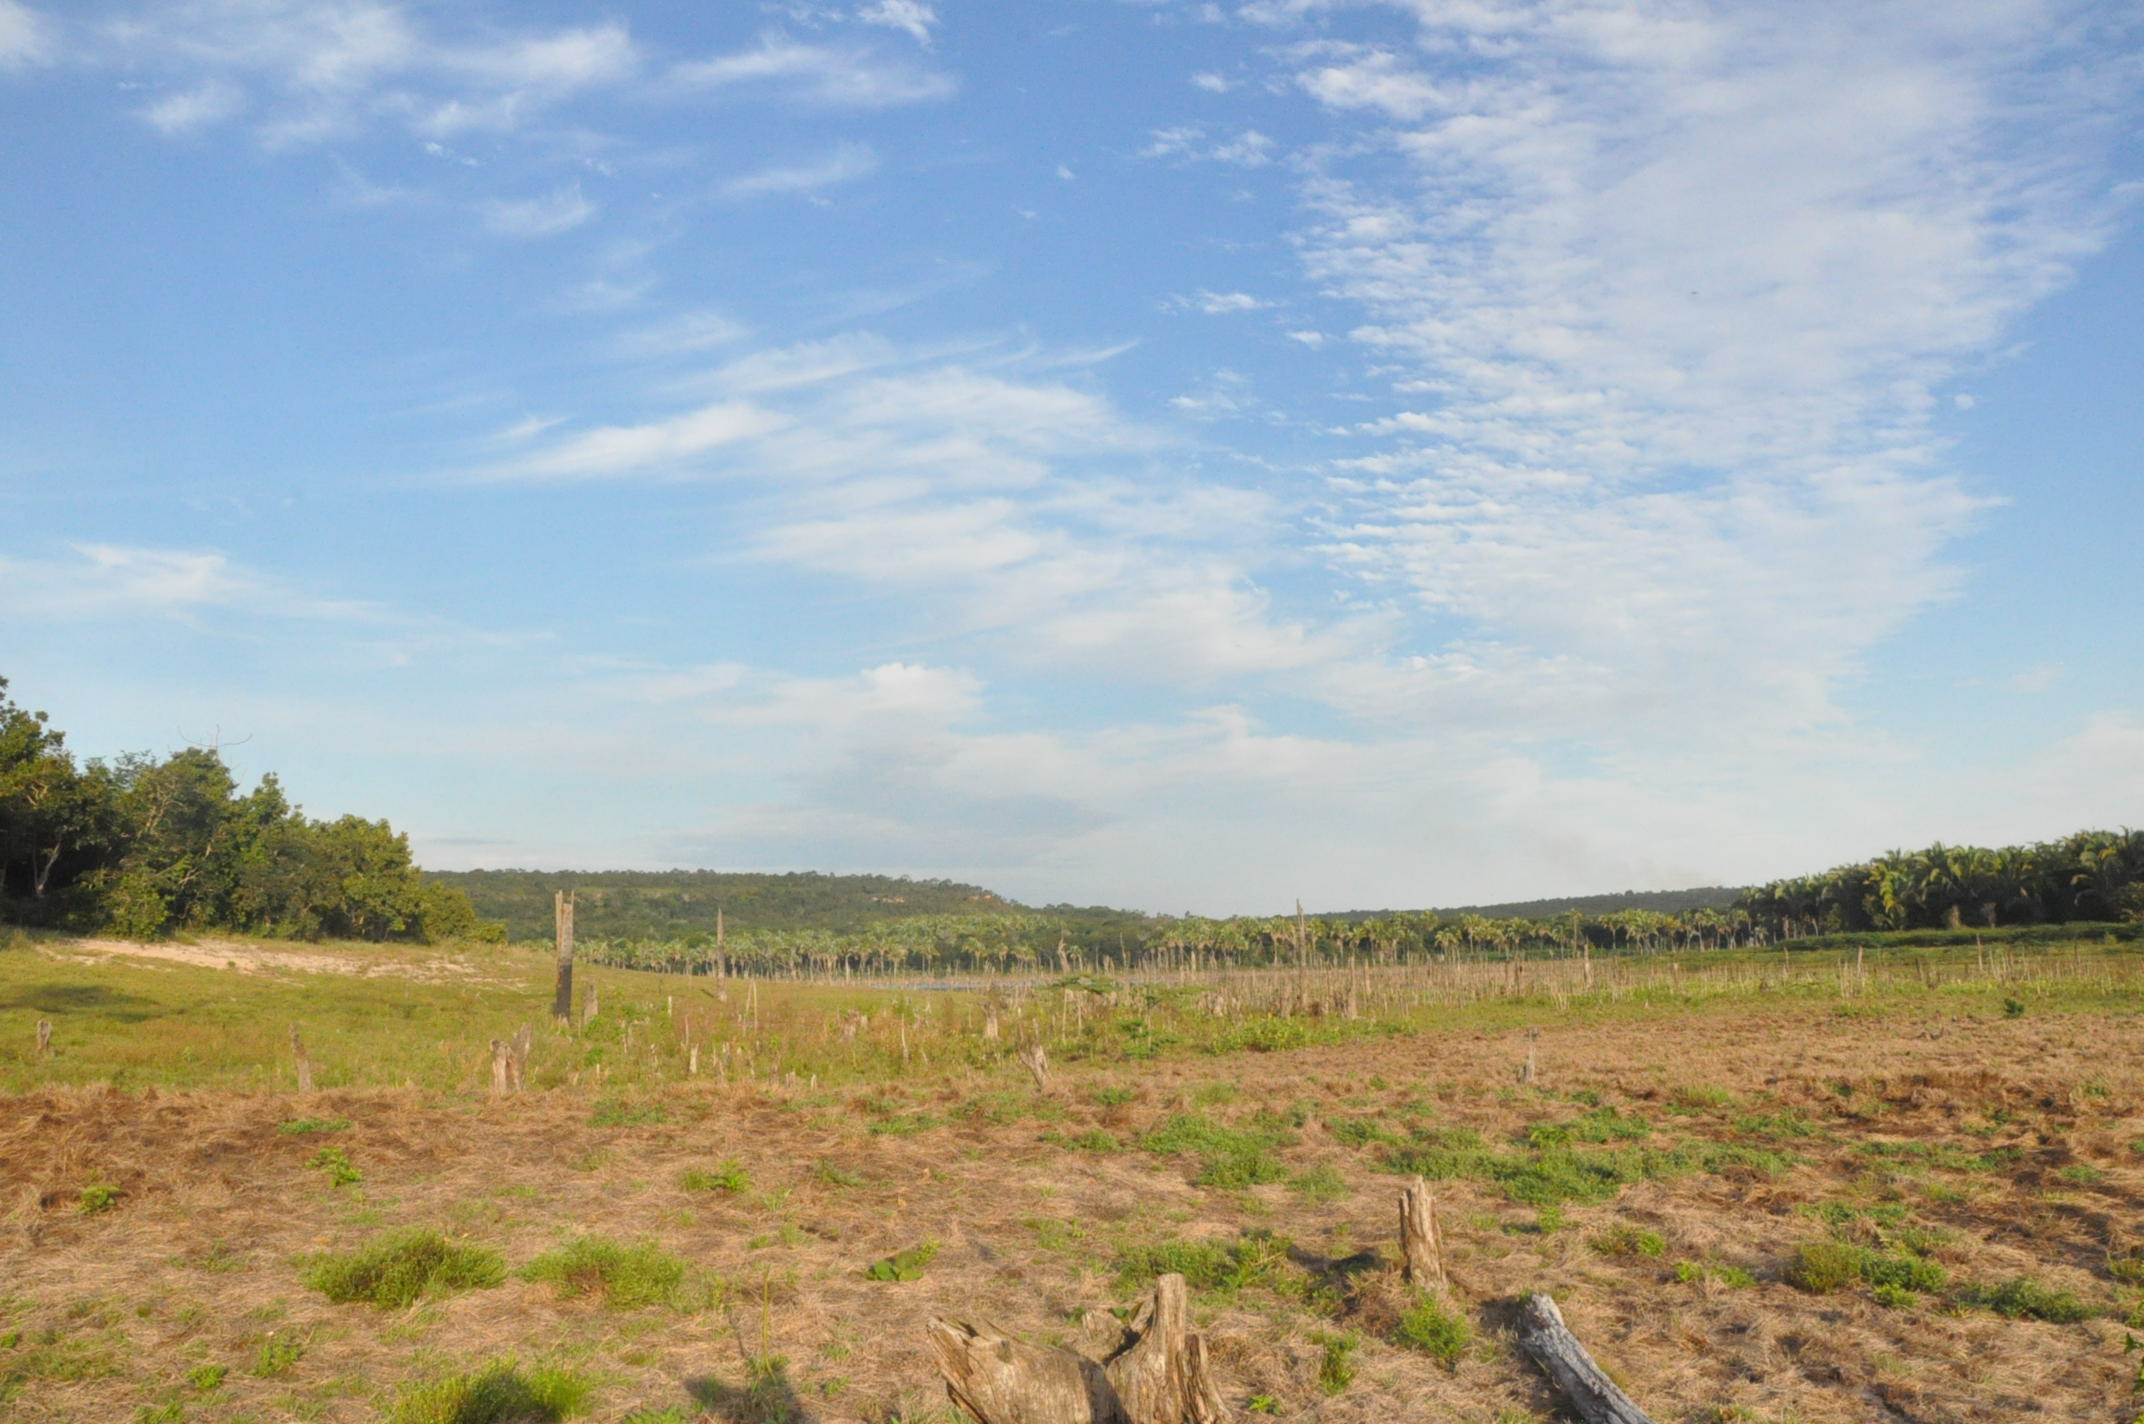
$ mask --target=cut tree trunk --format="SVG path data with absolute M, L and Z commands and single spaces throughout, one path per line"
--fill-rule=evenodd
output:
M 994 1330 L 934 1317 L 927 1334 L 952 1399 L 982 1424 L 1227 1424 L 1229 1415 L 1212 1380 L 1203 1338 L 1191 1331 L 1187 1287 L 1181 1274 L 1162 1275 L 1131 1324 L 1137 1338 L 1104 1365 L 1064 1349 L 1029 1345 Z
M 525 1023 L 510 1042 L 510 1090 L 517 1094 L 525 1091 L 527 1066 L 532 1046 L 532 1029 Z
M 574 953 L 573 898 L 571 892 L 559 891 L 554 894 L 554 922 L 557 965 L 553 1013 L 557 1021 L 570 1025 L 573 1006 L 573 965 Z
M 1038 1091 L 1046 1093 L 1050 1090 L 1050 1077 L 1046 1052 L 1040 1041 L 1031 1041 L 1021 1048 L 1019 1056 L 1035 1081 Z
M 289 1029 L 289 1039 L 294 1058 L 298 1092 L 308 1094 L 314 1091 L 314 1086 L 311 1063 L 297 1027 L 294 1023 Z
M 1584 1424 L 1654 1424 L 1600 1368 L 1567 1326 L 1551 1297 L 1538 1293 L 1528 1296 L 1522 1304 L 1519 1342 L 1523 1350 L 1538 1364 Z
M 512 1067 L 512 1050 L 508 1041 L 495 1038 L 490 1041 L 493 1097 L 505 1096 L 510 1090 Z
M 1436 1225 L 1434 1199 L 1424 1179 L 1417 1175 L 1400 1195 L 1400 1233 L 1403 1276 L 1408 1283 L 1422 1289 L 1443 1290 L 1447 1283 L 1441 1260 L 1441 1246 Z

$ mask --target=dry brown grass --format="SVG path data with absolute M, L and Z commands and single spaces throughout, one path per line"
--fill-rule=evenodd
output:
M 557 1358 L 597 1377 L 597 1419 L 655 1406 L 758 1424 L 787 1408 L 809 1420 L 919 1420 L 945 1410 L 922 1347 L 925 1317 L 948 1312 L 1101 1353 L 1117 1339 L 1119 1247 L 1272 1231 L 1293 1239 L 1292 1289 L 1202 1296 L 1200 1314 L 1233 1404 L 1329 1421 L 1546 1419 L 1553 1401 L 1510 1346 L 1505 1311 L 1520 1290 L 1550 1289 L 1580 1336 L 1656 1418 L 1666 1421 L 2127 1421 L 2144 1407 L 2119 1317 L 2137 1294 L 2108 1267 L 2137 1246 L 2144 1203 L 2144 1061 L 2133 1015 L 1851 1017 L 1803 1007 L 1771 1014 L 1677 1016 L 1544 1030 L 1537 1087 L 1515 1086 L 1516 1034 L 1468 1033 L 1074 1071 L 1039 1117 L 1009 1064 L 1002 1073 L 834 1092 L 694 1085 L 644 1100 L 666 1120 L 595 1127 L 596 1096 L 562 1089 L 501 1102 L 379 1091 L 297 1096 L 44 1089 L 0 1102 L 0 1364 L 19 1378 L 0 1413 L 18 1421 L 121 1420 L 173 1403 L 169 1418 L 372 1420 L 400 1382 L 449 1360 Z M 1562 1225 L 1483 1180 L 1438 1184 L 1449 1267 L 1478 1339 L 1452 1372 L 1390 1338 L 1406 1299 L 1389 1275 L 1349 1258 L 1390 1244 L 1399 1178 L 1330 1131 L 1335 1118 L 1474 1130 L 1494 1146 L 1595 1103 L 1650 1121 L 1656 1136 L 1792 1150 L 1801 1163 L 1774 1173 L 1731 1166 L 1635 1183 L 1607 1204 L 1562 1206 Z M 438 1227 L 498 1247 L 516 1267 L 579 1232 L 654 1241 L 727 1284 L 727 1304 L 704 1312 L 614 1311 L 521 1278 L 388 1314 L 329 1303 L 300 1284 L 303 1257 L 403 1225 Z M 1924 1301 L 1887 1309 L 1863 1291 L 1808 1296 L 1779 1280 L 1795 1245 L 1828 1234 L 1879 1244 L 1906 1229 L 1961 1282 L 2029 1275 L 2116 1313 L 2061 1326 Z M 1308 1115 L 1278 1156 L 1292 1174 L 1328 1165 L 1347 1186 L 1337 1200 L 1307 1200 L 1284 1183 L 1228 1191 L 1193 1186 L 1188 1162 L 1144 1152 L 1071 1150 L 1062 1140 L 1098 1130 L 1128 1142 L 1183 1109 L 1234 1124 L 1295 1103 Z M 1359 1332 L 1358 1379 L 1332 1398 L 1318 1389 L 1319 1332 Z M 867 1281 L 868 1263 L 928 1239 L 942 1246 L 920 1281 Z M 1623 1223 L 1663 1238 L 1664 1255 L 1606 1254 L 1588 1241 Z M 686 1190 L 681 1175 L 734 1159 L 750 1177 L 745 1192 Z M 308 1342 L 288 1374 L 249 1373 L 270 1332 Z M 344 1149 L 365 1180 L 338 1189 L 307 1162 L 327 1142 Z M 80 1190 L 96 1182 L 122 1190 L 114 1210 L 80 1213 Z M 299 1116 L 350 1122 L 331 1135 L 278 1132 Z M 188 1384 L 188 1369 L 221 1363 L 229 1374 L 213 1392 Z M 750 1361 L 777 1384 L 748 1394 Z

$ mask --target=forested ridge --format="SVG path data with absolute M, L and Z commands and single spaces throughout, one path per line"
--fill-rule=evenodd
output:
M 217 750 L 191 746 L 160 758 L 146 753 L 79 763 L 45 715 L 15 705 L 0 678 L 0 921 L 152 939 L 182 930 L 224 930 L 303 939 L 429 940 L 496 937 L 499 927 L 482 922 L 458 889 L 424 883 L 414 867 L 406 838 L 385 822 L 347 814 L 331 820 L 311 819 L 290 802 L 272 773 L 243 795 Z

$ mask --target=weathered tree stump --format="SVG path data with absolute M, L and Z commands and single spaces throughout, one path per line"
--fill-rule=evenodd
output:
M 1039 1040 L 1031 1040 L 1019 1050 L 1020 1060 L 1033 1077 L 1038 1091 L 1046 1093 L 1050 1091 L 1051 1084 L 1046 1052 Z
M 52 1023 L 48 1020 L 40 1019 L 36 1025 L 36 1052 L 39 1059 L 51 1056 Z
M 297 1026 L 293 1024 L 289 1028 L 289 1038 L 295 1065 L 297 1092 L 308 1094 L 315 1091 L 311 1063 Z
M 557 1022 L 570 1026 L 573 1005 L 574 917 L 573 892 L 559 891 L 554 894 L 554 924 L 556 959 L 556 974 L 553 1013 Z
M 532 1046 L 532 1028 L 525 1023 L 510 1042 L 510 1090 L 517 1094 L 525 1091 L 527 1066 Z
M 1410 1284 L 1423 1289 L 1443 1290 L 1447 1282 L 1441 1259 L 1441 1245 L 1436 1224 L 1434 1199 L 1424 1179 L 1417 1175 L 1400 1194 L 1400 1235 L 1403 1277 Z
M 1182 1275 L 1162 1275 L 1132 1323 L 1137 1338 L 1104 1365 L 1065 1349 L 1029 1345 L 996 1331 L 938 1318 L 931 1319 L 926 1332 L 952 1400 L 982 1424 L 1226 1424 L 1228 1413 L 1211 1378 L 1203 1338 L 1190 1330 L 1188 1292 Z
M 494 1038 L 490 1040 L 492 1080 L 492 1096 L 497 1097 L 505 1096 L 510 1090 L 512 1071 L 512 1048 L 506 1040 Z
M 1519 1341 L 1522 1349 L 1537 1363 L 1584 1424 L 1654 1424 L 1600 1368 L 1565 1323 L 1555 1302 L 1546 1294 L 1535 1293 L 1522 1302 Z
M 1528 1029 L 1526 1056 L 1518 1078 L 1521 1085 L 1532 1085 L 1537 1079 L 1537 1047 L 1541 1032 L 1538 1027 Z

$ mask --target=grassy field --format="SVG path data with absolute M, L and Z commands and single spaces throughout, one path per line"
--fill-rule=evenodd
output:
M 2144 1120 L 2144 960 L 2130 944 L 1635 960 L 1295 973 L 968 992 L 686 980 L 598 969 L 599 1012 L 570 1033 L 548 1023 L 550 964 L 532 953 L 216 944 L 137 948 L 18 937 L 0 959 L 0 1418 L 47 1420 L 325 1420 L 952 1421 L 923 1347 L 923 1321 L 942 1312 L 1101 1355 L 1122 1335 L 1119 1313 L 1160 1270 L 1186 1274 L 1231 1407 L 1240 1415 L 1511 1423 L 1552 1418 L 1552 1396 L 1509 1339 L 1514 1298 L 1546 1288 L 1597 1356 L 1658 1421 L 2131 1420 L 2144 1411 Z M 1436 1188 L 1453 1293 L 1425 1303 L 1393 1276 L 1395 1196 L 1418 1173 Z M 488 1041 L 532 1024 L 531 1092 L 492 1098 Z M 1012 1050 L 1044 1042 L 1054 1079 L 1039 1092 Z M 319 1091 L 295 1092 L 290 1028 L 308 1044 Z M 53 1054 L 35 1055 L 37 1021 L 53 1024 Z

